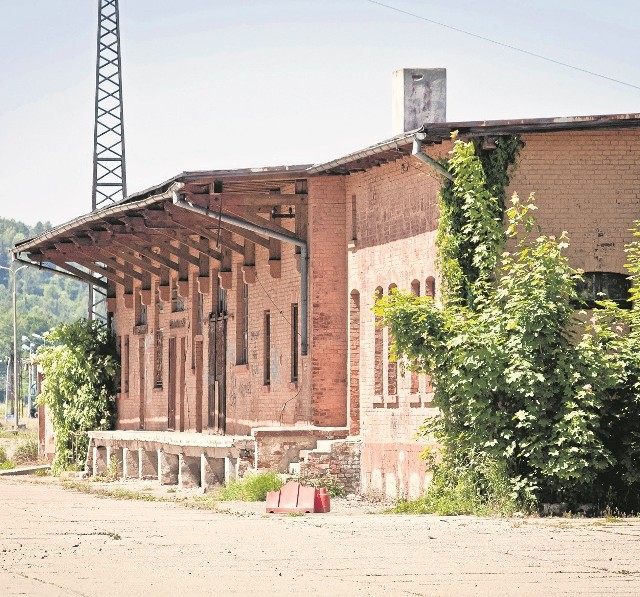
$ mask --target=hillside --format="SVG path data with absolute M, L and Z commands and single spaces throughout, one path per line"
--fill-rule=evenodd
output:
M 41 271 L 29 267 L 25 267 L 16 273 L 17 282 L 18 341 L 21 346 L 21 336 L 31 337 L 34 333 L 41 334 L 57 324 L 85 317 L 87 313 L 87 285 L 64 277 Z M 4 389 L 6 361 L 9 354 L 13 337 L 11 276 L 6 270 L 0 268 L 0 390 Z M 33 228 L 19 221 L 0 218 L 0 267 L 10 267 L 10 250 L 16 241 L 37 235 L 51 226 L 48 222 L 38 222 Z

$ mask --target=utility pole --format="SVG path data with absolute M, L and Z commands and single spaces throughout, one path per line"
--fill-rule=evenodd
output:
M 95 117 L 94 137 L 92 211 L 117 202 L 126 197 L 125 137 L 124 132 L 122 89 L 120 36 L 118 0 L 98 0 L 98 18 L 96 70 Z M 98 287 L 89 286 L 89 319 L 98 318 L 106 319 L 106 293 Z
M 25 265 L 16 268 L 10 267 L 0 266 L 0 268 L 8 271 L 12 281 L 13 336 L 13 393 L 14 415 L 14 429 L 18 430 L 19 418 L 18 408 L 19 402 L 19 377 L 18 373 L 19 369 L 18 362 L 19 358 L 18 347 L 17 303 L 17 283 L 16 276 L 18 271 L 26 267 Z

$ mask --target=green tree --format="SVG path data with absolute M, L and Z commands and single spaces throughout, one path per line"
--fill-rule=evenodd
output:
M 88 445 L 88 430 L 112 429 L 115 418 L 115 404 L 116 382 L 119 370 L 119 361 L 113 336 L 104 323 L 82 319 L 70 324 L 62 324 L 53 329 L 48 338 L 50 343 L 38 349 L 37 358 L 43 369 L 43 389 L 40 400 L 50 408 L 55 435 L 56 453 L 53 465 L 55 472 L 71 467 L 77 468 L 83 465 Z

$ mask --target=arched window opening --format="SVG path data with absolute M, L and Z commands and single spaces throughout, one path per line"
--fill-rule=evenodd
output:
M 374 334 L 374 393 L 377 395 L 383 395 L 383 329 L 381 323 L 381 317 L 376 315 L 375 319 Z M 375 291 L 374 299 L 377 300 L 382 297 L 383 293 L 382 287 L 378 287 Z
M 349 327 L 349 393 L 350 401 L 349 406 L 350 434 L 357 435 L 360 431 L 360 294 L 357 290 L 353 290 L 350 294 Z
M 397 361 L 392 361 L 392 347 L 394 339 L 389 327 L 387 336 L 388 342 L 388 347 L 387 351 L 388 363 L 387 369 L 388 375 L 388 395 L 396 395 L 398 392 L 398 386 L 397 382 L 398 374 L 398 365 Z M 388 291 L 390 295 L 397 287 L 396 284 L 390 284 Z
M 426 279 L 425 286 L 425 296 L 435 298 L 436 292 L 436 285 L 434 276 L 430 276 Z

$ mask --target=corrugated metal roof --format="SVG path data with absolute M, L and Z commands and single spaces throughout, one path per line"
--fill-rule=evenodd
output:
M 457 130 L 461 136 L 471 137 L 478 136 L 496 136 L 509 134 L 609 128 L 633 128 L 640 127 L 640 113 L 626 114 L 581 116 L 500 120 L 453 122 L 426 124 L 421 128 L 392 138 L 372 146 L 324 163 L 315 165 L 308 169 L 309 174 L 344 174 L 373 167 L 381 162 L 398 159 L 410 153 L 409 147 L 416 132 L 423 132 L 427 135 L 422 145 L 440 143 L 450 138 L 452 132 Z

